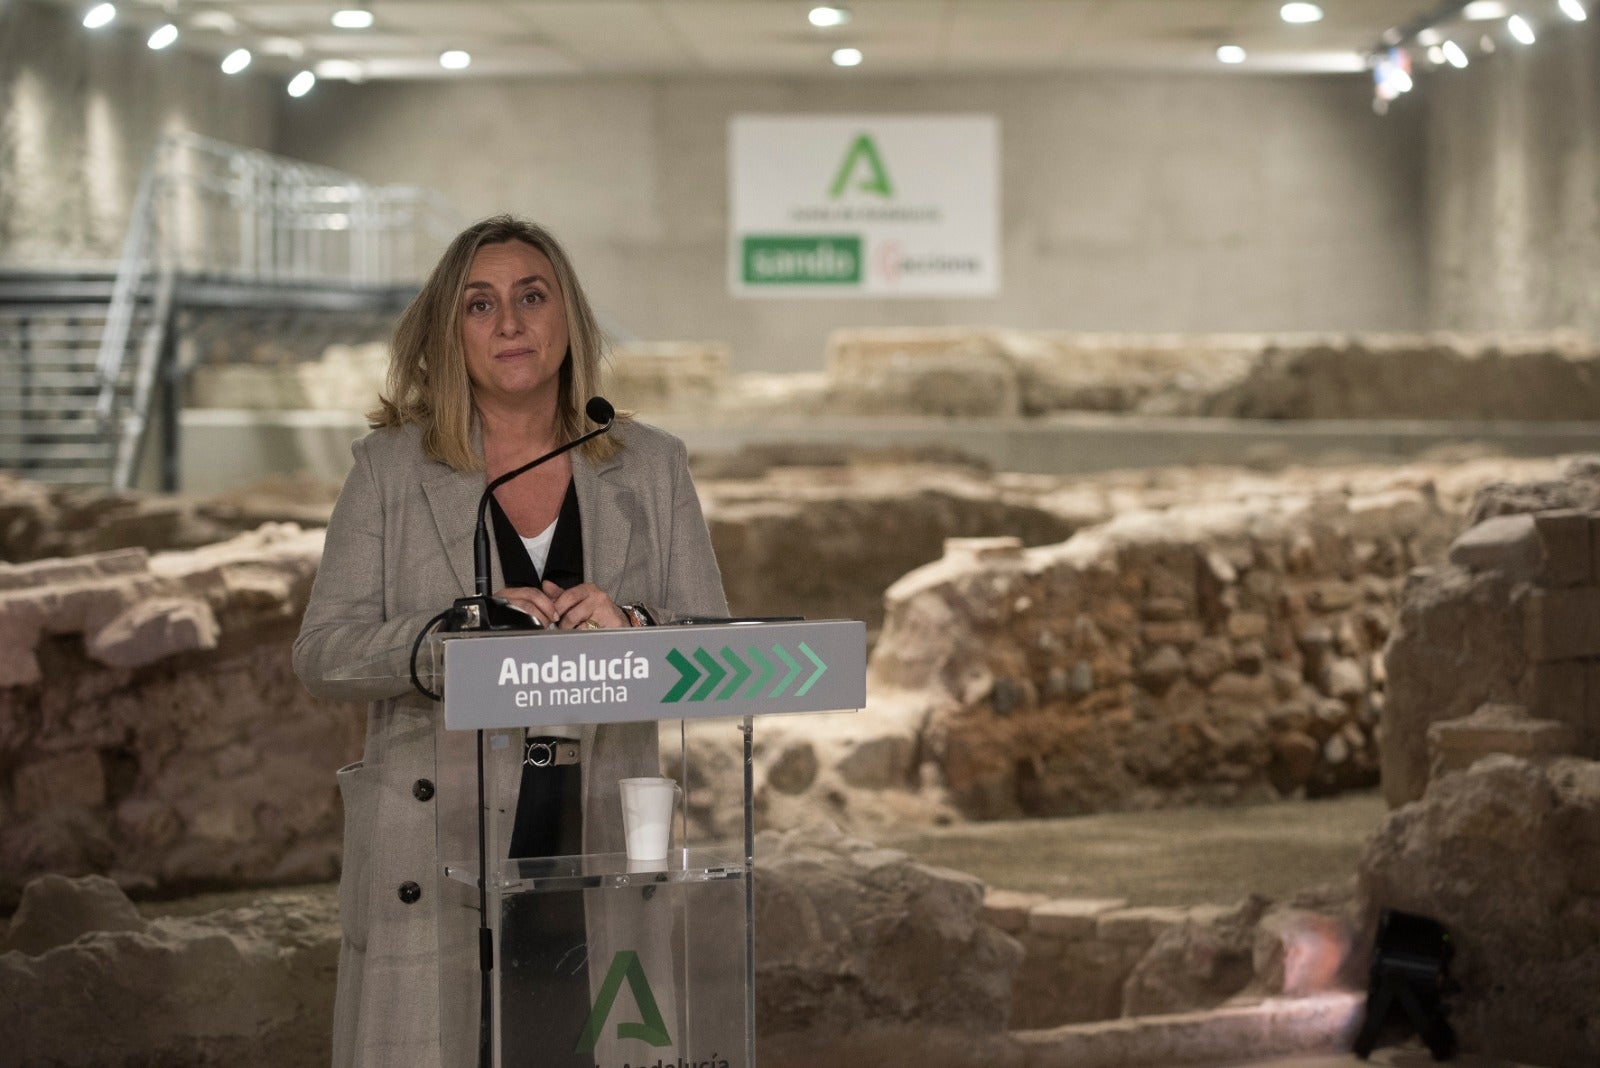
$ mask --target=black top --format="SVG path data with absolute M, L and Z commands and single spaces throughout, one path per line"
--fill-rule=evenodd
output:
M 563 589 L 569 589 L 584 582 L 584 566 L 581 521 L 575 486 L 570 480 L 555 527 L 545 564 L 543 578 L 554 582 Z M 490 508 L 499 558 L 505 587 L 541 587 L 541 575 L 534 566 L 521 537 L 492 494 Z

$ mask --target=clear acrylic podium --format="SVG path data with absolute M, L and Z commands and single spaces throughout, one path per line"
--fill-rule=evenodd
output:
M 418 678 L 445 698 L 436 798 L 442 1042 L 447 1068 L 473 1068 L 484 1053 L 495 1066 L 553 1068 L 750 1068 L 754 1067 L 753 718 L 758 715 L 859 709 L 865 702 L 865 629 L 859 621 L 815 621 L 672 626 L 605 631 L 479 632 L 430 638 L 419 653 Z M 677 769 L 689 779 L 686 721 L 718 721 L 742 753 L 742 834 L 692 843 L 685 805 L 679 804 L 667 860 L 631 863 L 623 852 L 619 802 L 612 850 L 541 859 L 508 856 L 525 738 L 550 724 L 612 726 L 612 737 L 629 730 L 628 746 L 648 746 L 666 720 L 676 720 Z M 491 1048 L 481 1052 L 480 997 L 462 998 L 463 988 L 480 989 L 480 963 L 488 963 Z M 475 940 L 480 898 L 485 904 L 493 949 L 480 949 Z M 479 842 L 488 878 L 479 886 Z

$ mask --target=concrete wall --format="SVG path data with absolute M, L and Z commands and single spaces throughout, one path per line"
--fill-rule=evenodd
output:
M 158 136 L 165 131 L 190 131 L 249 146 L 269 147 L 273 139 L 274 98 L 282 92 L 273 80 L 249 75 L 224 76 L 213 59 L 179 51 L 151 52 L 144 44 L 144 34 L 116 23 L 93 33 L 80 26 L 80 11 L 20 0 L 0 0 L 0 266 L 58 267 L 117 258 L 138 182 Z
M 737 371 L 820 368 L 827 333 L 848 326 L 974 324 L 1090 330 L 1180 331 L 1409 329 L 1425 326 L 1422 123 L 1415 111 L 1379 119 L 1370 111 L 1370 84 L 1361 77 L 1146 76 L 1085 74 L 1044 77 L 926 78 L 536 80 L 319 85 L 311 98 L 280 103 L 278 151 L 380 180 L 418 183 L 440 189 L 469 217 L 510 209 L 545 221 L 564 237 L 609 322 L 643 338 L 727 340 Z M 734 299 L 726 289 L 727 119 L 737 113 L 919 112 L 992 112 L 1001 121 L 1003 277 L 998 299 L 918 300 Z
M 1600 336 L 1600 136 L 1600 24 L 1548 20 L 1532 48 L 1505 46 L 1491 56 L 1476 57 L 1468 70 L 1434 73 L 1418 88 L 1427 99 L 1430 313 L 1435 326 L 1471 330 L 1577 327 Z

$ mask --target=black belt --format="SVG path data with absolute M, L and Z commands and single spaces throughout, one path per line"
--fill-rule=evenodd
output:
M 526 739 L 523 763 L 527 766 L 537 768 L 574 765 L 579 764 L 581 752 L 580 744 L 577 740 L 548 736 L 543 736 Z

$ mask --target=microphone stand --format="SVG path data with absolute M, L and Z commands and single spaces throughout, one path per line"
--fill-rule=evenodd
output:
M 475 596 L 456 599 L 443 628 L 448 633 L 543 629 L 537 620 L 501 598 L 492 596 L 487 513 L 494 489 L 613 428 L 615 417 L 614 407 L 602 397 L 594 396 L 585 405 L 585 415 L 599 427 L 489 482 L 479 501 L 474 539 Z M 488 916 L 484 730 L 477 732 L 478 855 L 480 996 L 479 1066 L 485 1068 L 492 1066 L 493 1031 L 492 982 L 494 947 Z

